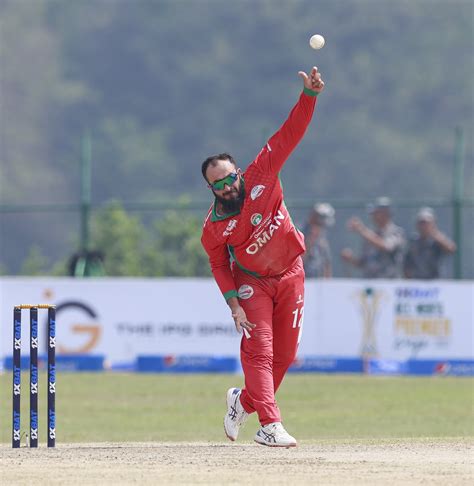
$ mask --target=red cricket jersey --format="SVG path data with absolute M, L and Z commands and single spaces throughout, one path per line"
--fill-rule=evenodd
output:
M 212 204 L 204 223 L 201 242 L 208 255 L 212 272 L 221 291 L 226 299 L 237 296 L 230 264 L 231 258 L 243 270 L 257 277 L 277 276 L 293 265 L 298 257 L 305 251 L 304 236 L 293 224 L 283 199 L 283 190 L 278 176 L 282 166 L 303 136 L 311 120 L 316 103 L 316 93 L 305 88 L 297 103 L 292 110 L 288 118 L 278 131 L 272 136 L 253 162 L 248 166 L 243 175 L 245 198 L 240 211 L 220 217 L 215 212 L 216 201 Z

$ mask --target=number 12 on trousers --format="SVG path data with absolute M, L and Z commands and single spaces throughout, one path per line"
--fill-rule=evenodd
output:
M 292 326 L 293 328 L 300 327 L 301 327 L 303 323 L 304 313 L 304 306 L 300 307 L 302 308 L 296 308 L 292 313 L 294 317 Z

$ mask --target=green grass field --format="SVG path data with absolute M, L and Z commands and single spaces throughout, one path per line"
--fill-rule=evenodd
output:
M 470 378 L 438 377 L 378 377 L 343 375 L 294 374 L 287 376 L 277 396 L 285 427 L 300 440 L 313 441 L 324 439 L 362 439 L 444 437 L 474 437 L 474 380 Z M 221 422 L 225 411 L 225 391 L 232 386 L 242 386 L 243 378 L 238 375 L 171 375 L 102 373 L 98 374 L 60 373 L 57 379 L 57 443 L 81 442 L 130 441 L 225 441 Z M 0 441 L 8 443 L 11 439 L 11 373 L 5 373 L 0 376 Z M 46 434 L 46 375 L 40 375 L 40 441 L 44 443 Z M 29 425 L 28 408 L 28 377 L 25 373 L 22 384 L 22 431 L 26 431 Z M 251 441 L 259 424 L 254 413 L 241 433 L 241 439 Z

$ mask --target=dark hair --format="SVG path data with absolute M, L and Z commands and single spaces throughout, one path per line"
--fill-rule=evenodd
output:
M 227 153 L 220 153 L 222 154 L 213 155 L 208 157 L 202 164 L 202 174 L 204 178 L 208 183 L 209 181 L 207 180 L 206 173 L 209 166 L 209 165 L 213 166 L 213 167 L 217 165 L 218 160 L 227 160 L 232 163 L 235 167 L 236 165 L 235 161 L 231 155 Z

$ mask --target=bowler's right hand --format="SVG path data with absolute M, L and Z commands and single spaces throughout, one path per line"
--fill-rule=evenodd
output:
M 298 75 L 303 79 L 304 87 L 318 94 L 324 89 L 325 84 L 321 77 L 321 75 L 318 71 L 318 67 L 313 67 L 308 75 L 305 71 L 298 71 Z

